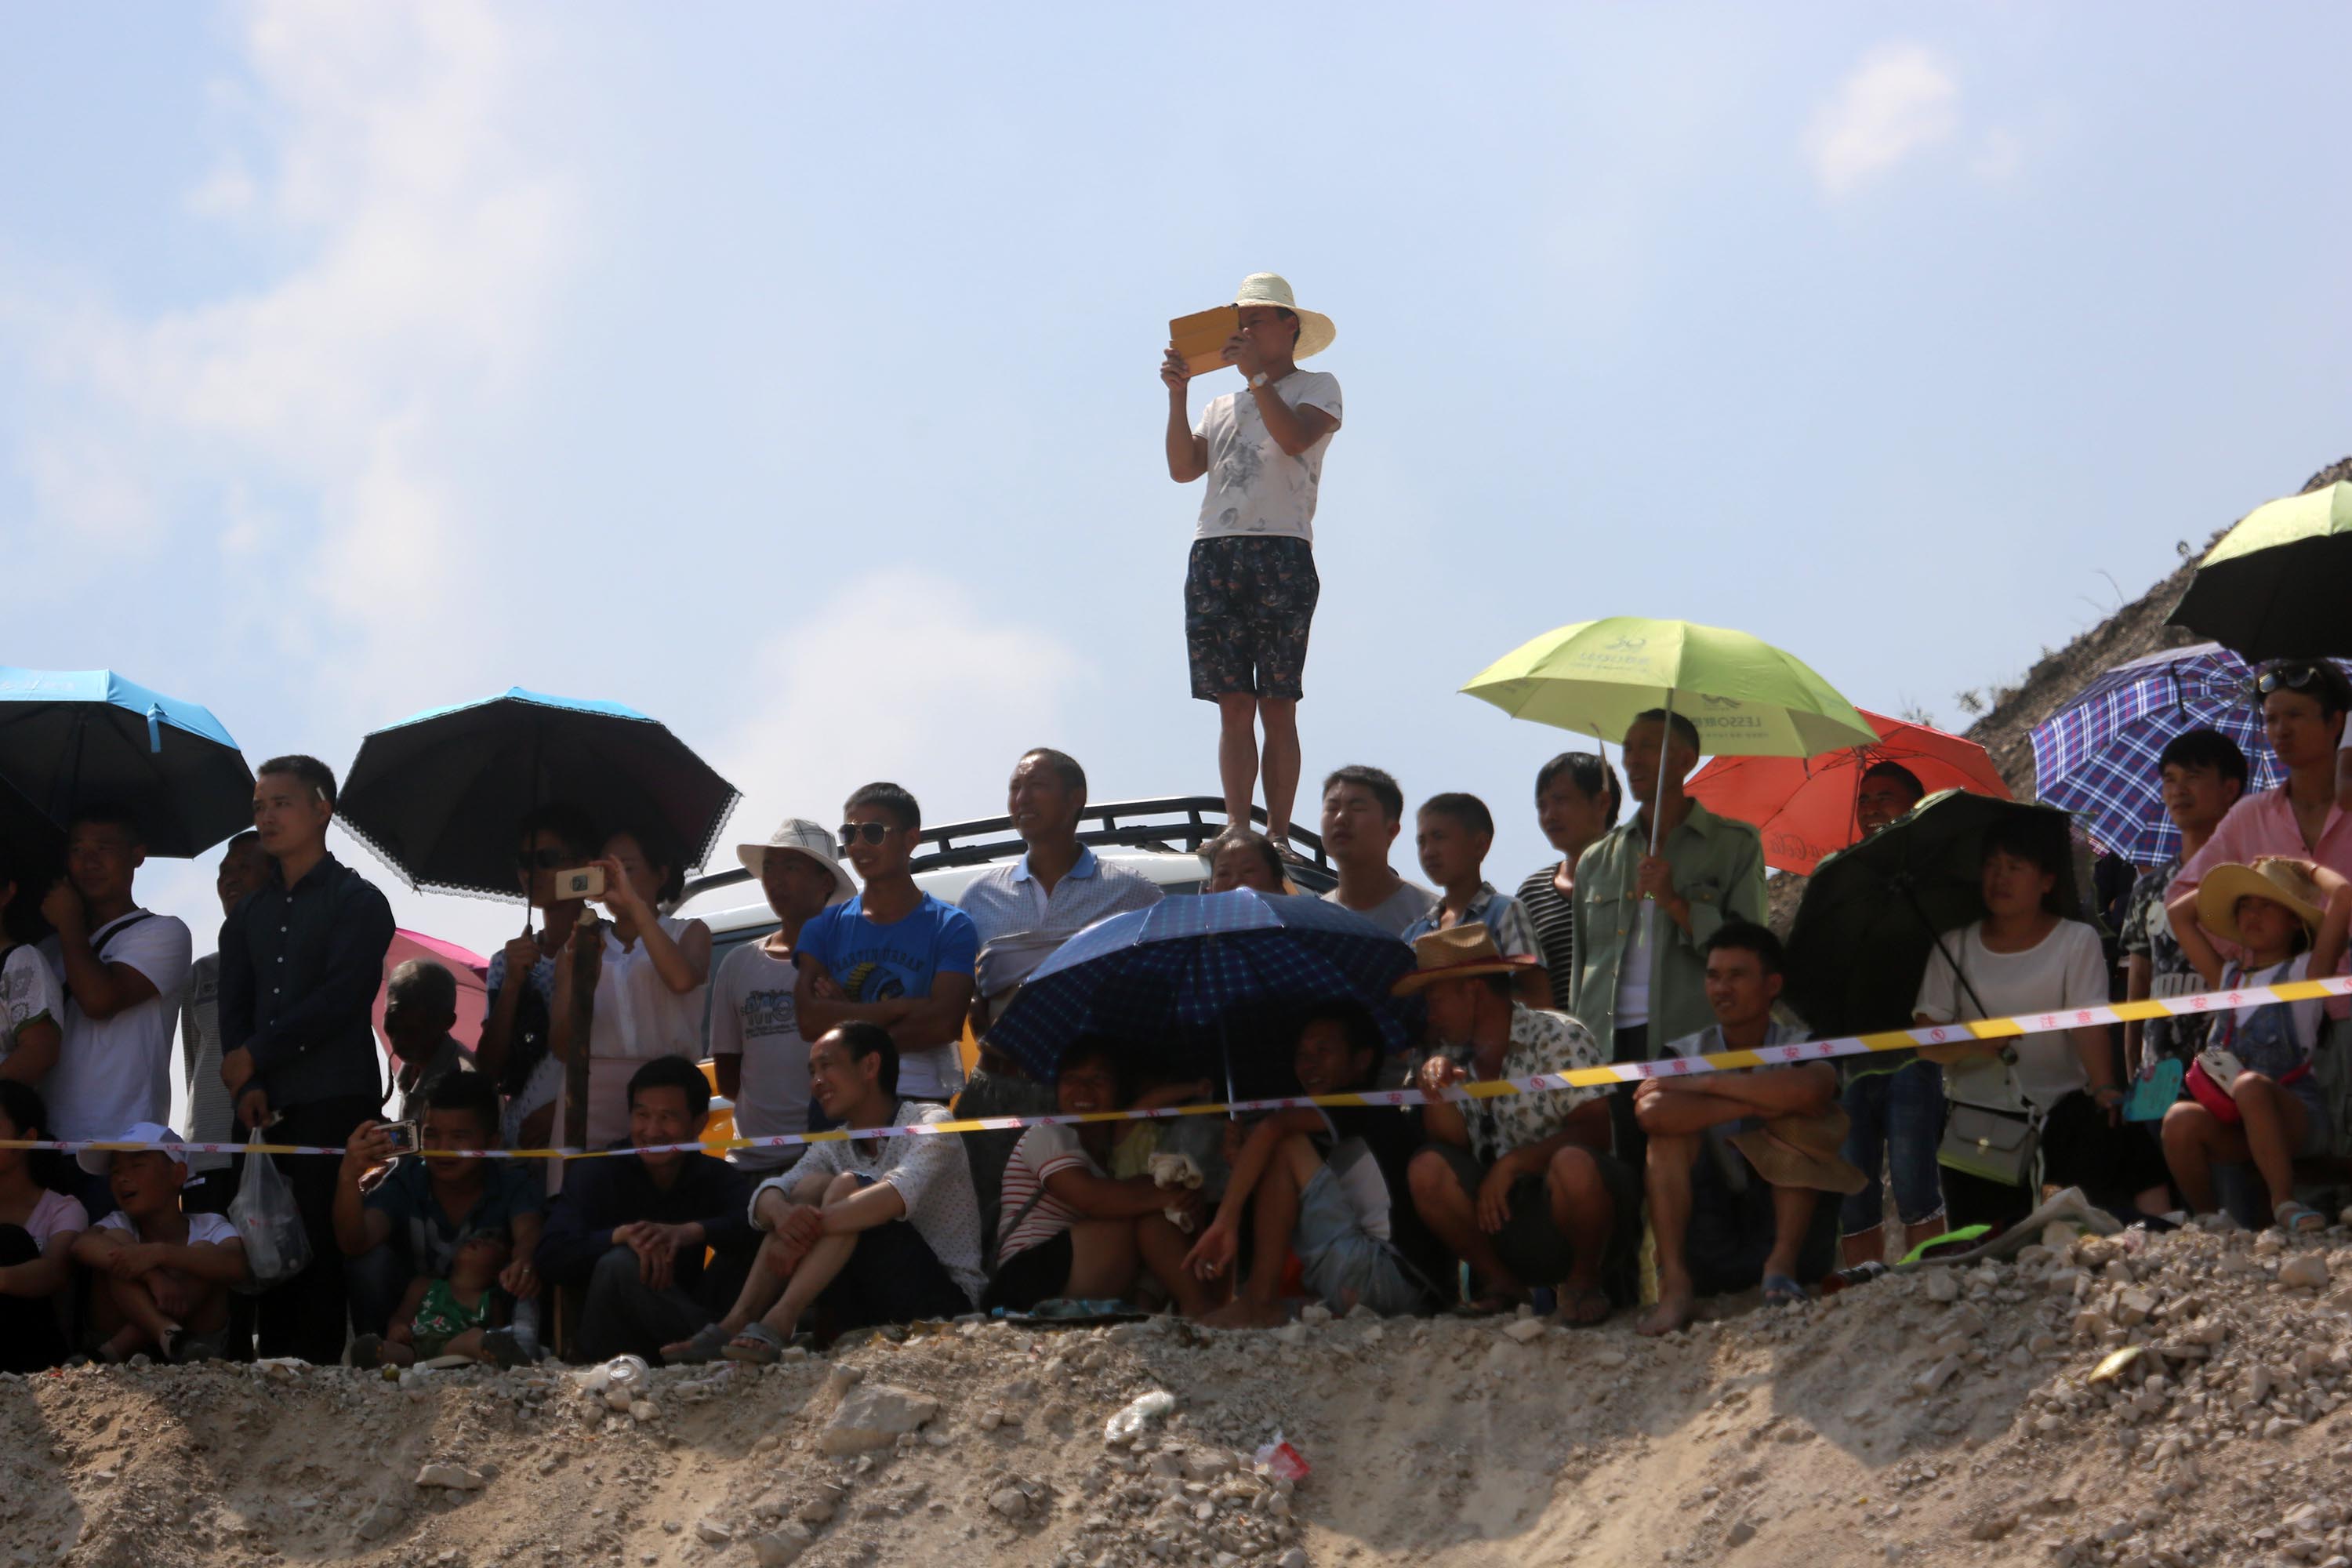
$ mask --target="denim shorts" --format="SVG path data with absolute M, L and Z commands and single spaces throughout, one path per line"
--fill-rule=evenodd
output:
M 1945 1110 L 1941 1069 L 1935 1063 L 1916 1059 L 1895 1071 L 1854 1078 L 1846 1087 L 1841 1100 L 1852 1121 L 1843 1156 L 1865 1173 L 1866 1187 L 1843 1199 L 1840 1227 L 1845 1236 L 1877 1228 L 1884 1219 L 1883 1165 L 1890 1172 L 1899 1217 L 1906 1226 L 1916 1226 L 1942 1213 L 1945 1204 L 1937 1156 Z
M 1302 1194 L 1293 1240 L 1306 1285 L 1334 1310 L 1344 1310 L 1352 1300 L 1384 1316 L 1404 1315 L 1423 1310 L 1432 1303 L 1432 1292 L 1390 1245 L 1364 1230 L 1337 1180 L 1327 1166 L 1318 1168 Z

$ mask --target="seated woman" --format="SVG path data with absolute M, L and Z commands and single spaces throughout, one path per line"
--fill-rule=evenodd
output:
M 80 1202 L 51 1188 L 47 1179 L 63 1157 L 56 1152 L 0 1148 L 0 1371 L 26 1374 L 60 1364 L 69 1352 L 60 1308 L 71 1276 L 70 1251 L 89 1223 Z M 0 1079 L 0 1140 L 47 1140 L 47 1110 L 37 1092 L 22 1083 Z
M 2214 1015 L 2204 1045 L 2189 1071 L 2190 1098 L 2171 1106 L 2161 1125 L 2165 1158 L 2192 1212 L 2214 1208 L 2211 1161 L 2252 1162 L 2263 1180 L 2276 1225 L 2293 1233 L 2313 1233 L 2326 1228 L 2326 1217 L 2293 1197 L 2293 1161 L 2326 1153 L 2333 1134 L 2328 1108 L 2313 1071 L 2324 1003 L 2315 1000 L 2250 1005 Z M 2310 861 L 2266 857 L 2251 866 L 2226 864 L 2210 868 L 2200 884 L 2168 907 L 2185 954 L 2214 991 L 2270 985 L 2334 973 L 2352 926 L 2352 882 Z M 2223 962 L 2212 943 L 2215 937 L 2237 945 L 2245 957 Z
M 1175 1239 L 1182 1235 L 1162 1212 L 1171 1208 L 1199 1216 L 1201 1196 L 1192 1189 L 1161 1190 L 1149 1176 L 1112 1177 L 1106 1173 L 1119 1122 L 1034 1126 L 1023 1133 L 1005 1169 L 1000 1196 L 996 1250 L 982 1307 L 1019 1311 L 1055 1298 L 1097 1300 L 1125 1298 L 1137 1278 L 1140 1234 L 1148 1226 Z M 1069 1048 L 1058 1063 L 1055 1088 L 1057 1113 L 1072 1116 L 1128 1108 L 1133 1098 L 1129 1072 L 1108 1042 L 1083 1039 Z M 1161 1238 L 1158 1253 L 1181 1259 L 1183 1242 Z
M 1270 895 L 1291 895 L 1299 891 L 1287 876 L 1279 852 L 1270 839 L 1247 827 L 1230 826 L 1205 846 L 1202 852 L 1211 871 L 1203 891 L 1221 892 L 1247 888 Z
M 2054 889 L 2069 871 L 2064 841 L 2027 816 L 1999 823 L 1987 836 L 1979 875 L 1986 918 L 1943 936 L 1929 960 L 1915 1010 L 1920 1026 L 2105 1005 L 2110 995 L 2104 953 L 2095 929 L 2056 913 Z M 1952 1104 L 2037 1126 L 2042 1181 L 2078 1187 L 2101 1206 L 2160 1215 L 2168 1205 L 2169 1190 L 2162 1161 L 2152 1141 L 2121 1121 L 2122 1093 L 2105 1026 L 2095 1025 L 2000 1039 L 1921 1047 L 1921 1056 L 1945 1065 L 1946 1096 Z M 2021 1169 L 2015 1185 L 1948 1166 L 1943 1179 L 1950 1224 L 2003 1226 L 2023 1216 L 2038 1201 L 2033 1172 Z

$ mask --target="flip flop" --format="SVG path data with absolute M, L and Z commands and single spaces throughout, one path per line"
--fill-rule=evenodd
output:
M 2326 1229 L 2326 1224 L 2325 1216 L 2315 1210 L 2293 1199 L 2278 1204 L 2274 1210 L 2274 1223 L 2282 1229 L 2295 1235 L 2315 1234 Z
M 1785 1307 L 1805 1302 L 1811 1299 L 1808 1291 L 1796 1279 L 1782 1274 L 1767 1274 L 1762 1280 L 1763 1299 L 1767 1305 Z
M 1613 1310 L 1613 1305 L 1604 1289 L 1596 1286 L 1560 1289 L 1558 1313 L 1559 1321 L 1571 1326 L 1583 1327 L 1596 1326 L 1605 1321 Z
M 719 1321 L 714 1321 L 699 1329 L 685 1343 L 685 1348 L 675 1355 L 665 1354 L 662 1359 L 665 1365 L 705 1364 L 721 1358 L 732 1338 Z

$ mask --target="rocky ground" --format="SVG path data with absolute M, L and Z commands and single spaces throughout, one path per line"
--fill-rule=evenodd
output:
M 264 1564 L 855 1564 L 887 1561 L 1106 1565 L 1898 1563 L 2352 1565 L 2352 1230 L 2312 1239 L 2222 1230 L 2103 1239 L 2053 1232 L 2013 1262 L 1891 1278 L 1786 1312 L 1737 1310 L 1661 1343 L 1532 1321 L 1315 1321 L 1271 1331 L 1205 1332 L 1169 1321 L 1051 1332 L 966 1323 L 755 1370 L 685 1368 L 618 1380 L 578 1369 L 379 1375 L 291 1366 L 82 1370 L 0 1382 L 0 1563 Z M 1278 1431 L 1310 1468 L 1295 1480 L 1253 1463 Z M 1170 1407 L 1110 1442 L 1105 1426 L 1143 1395 Z

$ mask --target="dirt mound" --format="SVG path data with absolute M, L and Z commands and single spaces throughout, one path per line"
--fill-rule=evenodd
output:
M 1993 1562 L 2343 1563 L 2352 1534 L 2352 1230 L 2309 1239 L 2214 1230 L 2114 1241 L 2050 1235 L 2014 1262 L 1888 1279 L 1807 1307 L 1708 1321 L 1664 1343 L 1535 1322 L 1345 1319 L 1265 1331 L 1205 1332 L 1169 1320 L 1060 1332 L 963 1324 L 776 1367 L 663 1370 L 616 1391 L 575 1370 L 378 1375 L 296 1367 L 87 1370 L 0 1381 L 0 1562 L 151 1568 L 327 1561 L 392 1564 L 1016 1563 L 1111 1568 L 1156 1564 L 1393 1564 Z M 1104 1424 L 1137 1397 L 1162 1390 L 1174 1405 L 1131 1442 L 1106 1443 Z M 1278 1430 L 1312 1468 L 1295 1486 L 1250 1464 Z M 2103 1360 L 2137 1346 L 2137 1358 L 2102 1377 Z

